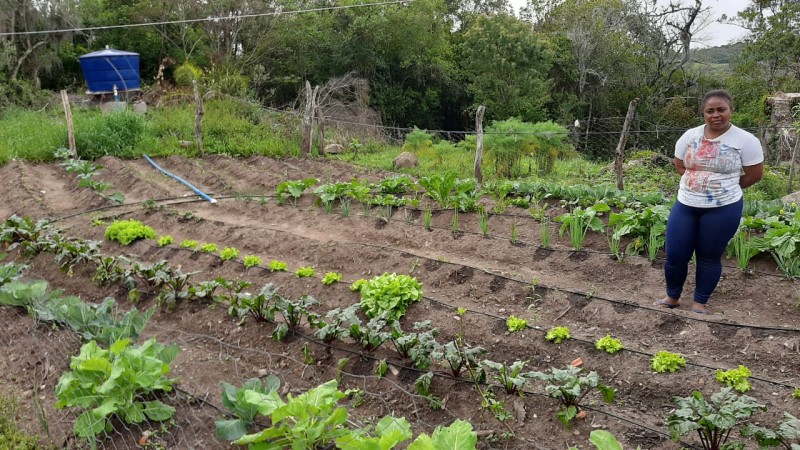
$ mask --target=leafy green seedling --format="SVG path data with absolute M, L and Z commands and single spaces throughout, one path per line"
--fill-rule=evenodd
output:
M 668 372 L 673 373 L 686 366 L 686 362 L 684 358 L 678 354 L 662 350 L 657 353 L 653 358 L 651 362 L 651 367 L 655 372 L 660 373 Z
M 181 242 L 180 247 L 186 249 L 196 250 L 197 249 L 198 241 L 194 240 L 190 240 L 186 239 Z
M 150 227 L 145 225 L 141 222 L 133 220 L 114 221 L 105 231 L 105 237 L 110 240 L 118 242 L 123 245 L 129 245 L 134 241 L 138 239 L 154 239 L 156 235 L 155 231 Z
M 171 235 L 167 235 L 159 237 L 157 243 L 159 247 L 163 247 L 171 244 L 175 241 Z
M 295 275 L 300 278 L 307 277 L 311 277 L 315 276 L 316 273 L 315 269 L 311 266 L 303 266 L 305 267 L 301 267 L 295 271 Z
M 327 272 L 324 276 L 322 280 L 322 284 L 325 285 L 329 285 L 342 281 L 343 277 L 343 275 L 339 273 L 333 272 Z
M 506 322 L 507 328 L 509 332 L 515 332 L 524 330 L 527 326 L 528 321 L 526 319 L 518 318 L 512 315 L 507 318 Z
M 355 281 L 350 285 L 350 290 L 353 292 L 360 292 L 361 290 L 368 282 L 366 279 L 359 279 Z
M 272 272 L 277 272 L 286 271 L 288 267 L 287 263 L 277 260 L 272 260 L 269 264 L 269 270 Z
M 718 369 L 716 372 L 716 380 L 732 388 L 741 393 L 744 393 L 750 390 L 751 386 L 749 380 L 751 373 L 749 369 L 743 365 L 739 365 L 737 369 L 732 369 L 724 371 Z
M 610 354 L 613 354 L 623 349 L 624 348 L 620 340 L 608 335 L 604 337 L 597 340 L 595 344 L 596 348 L 600 350 L 604 351 Z
M 258 266 L 263 262 L 259 256 L 252 255 L 248 255 L 244 257 L 243 261 L 244 267 L 249 269 L 250 268 Z
M 561 344 L 562 342 L 571 338 L 571 335 L 568 327 L 558 326 L 560 327 L 555 327 L 548 331 L 545 337 L 546 340 L 552 342 L 556 344 Z
M 583 369 L 569 365 L 565 370 L 552 368 L 549 373 L 537 372 L 530 372 L 529 377 L 546 382 L 545 391 L 550 397 L 558 399 L 560 403 L 557 413 L 557 417 L 565 427 L 569 427 L 571 422 L 581 410 L 580 405 L 584 397 L 594 389 L 598 390 L 606 403 L 612 403 L 616 394 L 616 390 L 601 383 L 599 375 L 594 371 L 585 376 L 578 376 Z
M 220 253 L 220 258 L 224 261 L 233 260 L 237 258 L 239 254 L 239 250 L 233 247 L 225 247 Z
M 218 250 L 218 245 L 214 243 L 207 243 L 202 245 L 201 245 L 199 249 L 200 252 L 209 253 L 216 253 Z

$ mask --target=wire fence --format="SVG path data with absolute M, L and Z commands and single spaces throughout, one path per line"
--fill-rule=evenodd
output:
M 407 135 L 418 128 L 411 126 L 384 126 L 378 114 L 361 112 L 359 108 L 351 109 L 334 108 L 329 114 L 323 115 L 326 142 L 342 144 L 345 148 L 353 139 L 364 142 L 377 140 L 395 145 L 403 145 Z M 585 157 L 596 160 L 613 160 L 622 133 L 625 116 L 613 117 L 591 117 L 577 120 L 574 124 L 565 125 L 564 140 L 572 145 L 577 152 Z M 641 150 L 651 151 L 671 159 L 674 154 L 675 143 L 688 128 L 665 124 L 661 124 L 635 118 L 628 132 L 624 153 L 628 154 Z M 791 124 L 743 128 L 760 139 L 765 151 L 765 161 L 771 165 L 793 160 L 800 140 L 797 133 L 800 126 Z M 302 127 L 303 114 L 297 110 L 266 107 L 252 100 L 213 93 L 215 95 L 247 103 L 263 112 L 278 115 L 294 124 L 298 132 Z M 434 136 L 435 140 L 457 143 L 469 136 L 475 134 L 475 130 L 457 130 L 421 129 Z M 499 133 L 485 130 L 484 135 L 506 134 L 526 135 L 524 133 Z M 698 118 L 696 126 L 702 125 L 702 119 Z M 547 139 L 558 134 L 547 133 Z

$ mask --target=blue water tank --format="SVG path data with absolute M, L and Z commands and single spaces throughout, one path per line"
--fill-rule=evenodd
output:
M 115 85 L 120 92 L 140 90 L 141 86 L 139 74 L 139 54 L 108 48 L 78 57 L 88 88 L 88 93 L 95 94 L 112 93 Z

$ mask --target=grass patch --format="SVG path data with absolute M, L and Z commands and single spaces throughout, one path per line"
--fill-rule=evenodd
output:
M 48 162 L 54 160 L 53 152 L 58 148 L 66 146 L 67 142 L 66 124 L 63 117 L 40 111 L 32 111 L 17 109 L 11 109 L 0 114 L 0 165 L 5 164 L 14 158 L 35 162 Z
M 19 401 L 16 397 L 4 394 L 0 394 L 0 449 L 17 450 L 35 450 L 47 448 L 52 448 L 39 445 L 39 437 L 28 433 L 20 428 L 16 418 L 19 408 Z

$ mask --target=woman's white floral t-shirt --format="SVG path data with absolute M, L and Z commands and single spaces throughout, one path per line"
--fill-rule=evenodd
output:
M 763 162 L 763 151 L 760 141 L 752 134 L 733 125 L 722 135 L 713 139 L 704 138 L 704 125 L 686 131 L 676 143 L 675 157 L 682 160 L 686 169 L 681 179 L 677 199 L 684 205 L 695 207 L 717 207 L 734 203 L 742 197 L 742 190 L 738 183 L 744 166 L 751 166 Z

